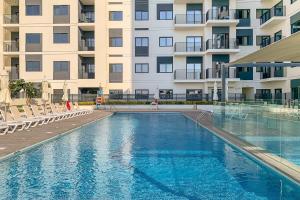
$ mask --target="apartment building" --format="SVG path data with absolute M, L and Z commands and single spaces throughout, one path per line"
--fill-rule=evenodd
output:
M 172 99 L 175 94 L 181 94 L 180 98 L 191 100 L 200 100 L 212 98 L 214 84 L 218 83 L 218 92 L 221 93 L 221 76 L 220 63 L 226 63 L 244 56 L 292 34 L 300 30 L 300 0 L 255 0 L 251 1 L 245 0 L 106 0 L 3 0 L 0 5 L 0 38 L 3 46 L 0 50 L 0 62 L 3 67 L 10 72 L 10 79 L 23 79 L 39 84 L 45 79 L 50 82 L 53 94 L 61 94 L 63 85 L 66 79 L 71 94 L 94 94 L 100 86 L 104 88 L 104 93 L 113 95 L 117 98 L 123 98 L 123 94 L 135 94 L 135 98 L 147 98 L 152 94 L 158 96 L 162 99 Z M 227 76 L 229 88 L 230 98 L 238 98 L 241 94 L 247 99 L 269 99 L 298 98 L 300 85 L 300 69 L 294 68 L 269 68 L 265 67 L 255 68 L 230 68 Z

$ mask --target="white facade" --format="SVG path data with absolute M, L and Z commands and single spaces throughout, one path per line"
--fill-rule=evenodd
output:
M 172 94 L 198 94 L 211 96 L 215 81 L 221 90 L 220 70 L 215 65 L 226 60 L 231 61 L 246 55 L 261 48 L 256 36 L 271 36 L 263 42 L 273 42 L 274 33 L 281 32 L 282 37 L 288 37 L 291 33 L 291 18 L 300 12 L 300 1 L 283 0 L 282 4 L 277 0 L 257 0 L 253 1 L 233 0 L 224 1 L 216 0 L 140 0 L 134 1 L 106 0 L 100 1 L 94 0 L 3 0 L 0 7 L 0 40 L 4 47 L 0 49 L 0 63 L 6 70 L 11 71 L 11 79 L 24 79 L 28 81 L 39 83 L 45 78 L 50 82 L 54 93 L 60 93 L 66 78 L 71 94 L 86 93 L 94 93 L 101 84 L 105 93 L 141 94 L 153 94 L 157 95 Z M 237 69 L 229 69 L 229 93 L 244 94 L 246 99 L 254 99 L 254 94 L 268 92 L 272 94 L 278 92 L 291 94 L 291 79 L 300 79 L 300 70 L 296 68 L 287 68 L 281 72 L 272 70 L 263 74 L 254 69 L 252 80 L 242 80 L 241 73 L 237 73 Z M 237 32 L 249 32 L 253 29 L 253 34 L 244 38 L 247 45 L 238 45 Z M 257 15 L 257 9 L 269 9 L 270 16 L 261 24 L 261 20 Z M 240 26 L 242 20 L 237 17 L 242 11 L 251 15 L 246 21 L 246 25 Z M 40 33 L 40 44 L 34 43 L 38 36 L 33 33 Z M 143 73 L 138 73 L 135 67 L 140 68 L 143 63 Z M 163 48 L 161 44 L 170 43 L 171 38 L 172 45 Z M 59 42 L 54 42 L 57 35 Z M 40 61 L 40 68 L 36 65 Z

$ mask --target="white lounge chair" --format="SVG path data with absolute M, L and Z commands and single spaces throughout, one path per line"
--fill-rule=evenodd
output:
M 10 133 L 14 133 L 16 130 L 21 131 L 25 129 L 26 123 L 25 123 L 22 121 L 9 121 L 11 120 L 8 120 L 12 118 L 10 113 L 8 112 L 5 113 L 5 111 L 0 110 L 1 118 L 2 124 L 4 123 L 9 127 L 7 132 Z M 7 119 L 6 121 L 5 119 L 5 115 Z
M 47 114 L 43 114 L 47 112 L 45 110 L 45 112 L 40 109 L 39 108 L 37 105 L 31 105 L 32 112 L 35 117 L 37 117 L 45 119 L 45 124 L 51 123 L 55 121 L 56 120 L 56 116 L 54 115 L 49 114 L 49 115 Z
M 58 110 L 54 104 L 50 104 L 51 112 L 53 114 L 59 117 L 61 119 L 59 120 L 67 119 L 71 116 L 69 114 L 65 112 L 60 112 L 62 111 Z
M 30 118 L 34 118 L 38 119 L 39 123 L 38 123 L 40 126 L 46 123 L 46 119 L 45 118 L 39 117 L 34 116 L 34 115 L 29 106 L 25 105 L 22 107 L 24 109 L 24 113 L 25 112 L 27 117 Z
M 4 122 L 0 122 L 0 135 L 6 135 L 9 129 L 8 125 Z
M 21 114 L 16 106 L 11 106 L 10 109 L 10 111 L 14 119 L 14 120 L 21 121 L 25 122 L 26 124 L 25 129 L 29 129 L 31 127 L 36 127 L 39 123 L 39 119 L 37 118 L 29 118 L 25 115 L 22 115 L 22 112 Z
M 84 113 L 89 114 L 93 113 L 93 110 L 85 109 L 80 109 L 79 106 L 78 102 L 73 103 L 75 104 L 75 107 L 74 107 L 76 110 L 86 112 Z

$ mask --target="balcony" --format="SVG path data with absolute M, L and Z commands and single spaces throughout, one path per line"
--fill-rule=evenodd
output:
M 81 39 L 79 42 L 79 51 L 94 51 L 95 49 L 95 42 L 94 38 L 84 38 L 86 39 Z
M 266 82 L 281 81 L 285 81 L 286 79 L 286 72 L 283 68 L 269 67 L 271 68 L 266 68 L 266 71 L 260 72 L 260 78 L 262 82 Z
M 215 40 L 210 39 L 206 41 L 206 52 L 211 53 L 236 53 L 240 52 L 238 43 L 236 39 L 213 39 Z
M 236 10 L 232 9 L 228 10 L 224 9 L 222 10 L 218 8 L 215 8 L 208 10 L 206 14 L 206 24 L 212 26 L 229 26 L 232 24 L 233 24 L 237 25 L 239 22 L 240 21 L 236 19 Z
M 19 41 L 4 41 L 3 48 L 4 52 L 19 52 Z
M 3 16 L 4 24 L 19 24 L 19 14 L 15 14 L 11 15 L 5 15 Z
M 177 82 L 204 82 L 204 80 L 203 73 L 201 71 L 197 72 L 198 71 L 189 72 L 185 69 L 179 69 L 174 71 L 174 81 Z
M 179 14 L 175 15 L 175 21 L 174 19 L 175 28 L 178 29 L 193 28 L 197 28 L 204 27 L 205 25 L 205 15 L 195 14 Z
M 79 79 L 94 79 L 95 77 L 95 65 L 82 65 L 80 69 L 81 69 L 79 75 Z
M 275 42 L 279 41 L 284 38 L 286 37 L 284 36 L 279 36 L 275 37 L 265 37 L 261 39 L 261 43 L 258 45 L 262 48 L 263 48 Z
M 260 18 L 260 22 L 261 28 L 268 28 L 273 26 L 285 20 L 286 18 L 286 7 L 284 6 L 275 6 L 268 11 L 263 14 Z
M 217 80 L 222 78 L 221 70 L 219 70 L 216 68 L 210 68 L 206 69 L 206 79 L 209 81 L 217 81 Z M 229 68 L 226 78 L 228 78 L 230 82 L 231 81 L 239 81 L 240 79 L 236 77 L 236 69 L 234 68 Z
M 94 23 L 95 21 L 95 16 L 94 12 L 83 12 L 85 13 L 80 13 L 79 18 L 79 23 Z
M 176 56 L 193 56 L 203 54 L 205 53 L 204 48 L 202 43 L 194 43 L 180 42 L 176 42 L 174 47 L 175 55 Z

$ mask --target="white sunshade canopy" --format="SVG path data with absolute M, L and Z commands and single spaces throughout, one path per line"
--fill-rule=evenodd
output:
M 230 63 L 230 65 L 240 65 L 244 64 L 257 63 L 262 62 L 260 63 L 277 62 L 295 62 L 300 63 L 300 32 L 297 32 L 290 36 L 282 39 L 267 46 L 257 51 L 246 56 L 236 60 Z

